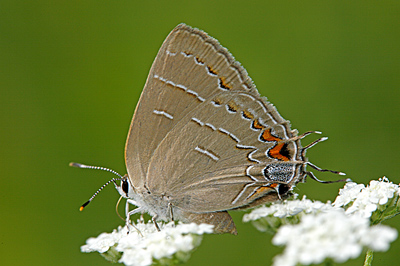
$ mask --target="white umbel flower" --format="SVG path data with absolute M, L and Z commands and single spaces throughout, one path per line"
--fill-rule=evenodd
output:
M 389 243 L 397 238 L 397 231 L 389 227 L 380 225 L 369 227 L 369 219 L 356 216 L 345 215 L 344 210 L 337 209 L 327 212 L 323 212 L 304 216 L 300 223 L 295 225 L 285 225 L 279 228 L 278 232 L 273 239 L 273 244 L 278 245 L 286 245 L 285 252 L 281 255 L 275 257 L 273 265 L 288 266 L 299 264 L 305 265 L 322 263 L 326 258 L 330 258 L 339 263 L 343 262 L 349 259 L 358 257 L 361 253 L 364 245 L 376 251 L 385 251 L 389 248 Z
M 337 196 L 335 201 L 333 204 L 334 206 L 341 207 L 345 206 L 351 202 L 355 200 L 361 191 L 361 190 L 365 188 L 365 184 L 358 184 L 354 182 L 347 182 L 344 187 L 344 188 L 339 190 L 339 196 Z
M 134 266 L 145 266 L 150 265 L 156 261 L 172 259 L 183 261 L 187 260 L 191 251 L 199 245 L 203 234 L 213 232 L 213 226 L 206 224 L 179 224 L 175 226 L 173 223 L 165 224 L 159 224 L 161 231 L 157 231 L 155 225 L 151 222 L 147 223 L 139 222 L 135 226 L 139 229 L 130 228 L 129 234 L 126 227 L 120 227 L 111 233 L 102 233 L 96 238 L 89 238 L 84 246 L 80 247 L 82 252 L 97 252 L 101 253 L 108 259 L 112 261 Z
M 283 218 L 300 214 L 302 212 L 305 214 L 309 213 L 313 213 L 319 211 L 325 211 L 333 209 L 332 205 L 328 202 L 329 203 L 323 203 L 319 201 L 312 201 L 303 196 L 302 200 L 286 200 L 282 202 L 276 202 L 267 207 L 265 206 L 252 210 L 249 214 L 245 214 L 242 221 L 247 222 L 257 220 L 264 217 L 271 216 L 279 218 Z
M 253 226 L 257 228 L 259 231 L 266 232 L 274 233 L 279 226 L 286 224 L 294 224 L 299 222 L 302 216 L 312 213 L 324 211 L 328 211 L 335 208 L 329 203 L 331 202 L 325 203 L 318 201 L 312 201 L 303 196 L 302 200 L 286 200 L 282 202 L 276 202 L 267 207 L 267 206 L 260 207 L 253 210 L 248 214 L 244 214 L 243 221 L 246 222 L 252 222 Z
M 273 239 L 273 245 L 285 245 L 284 253 L 274 258 L 274 265 L 281 266 L 307 265 L 321 263 L 328 259 L 340 263 L 359 256 L 364 248 L 369 248 L 368 256 L 372 256 L 373 251 L 387 251 L 391 242 L 397 238 L 397 231 L 387 226 L 381 225 L 380 222 L 400 214 L 400 190 L 398 185 L 390 183 L 387 178 L 383 178 L 378 181 L 371 181 L 369 186 L 352 182 L 348 182 L 340 192 L 334 203 L 313 201 L 307 199 L 286 201 L 274 203 L 267 207 L 259 207 L 243 217 L 243 221 L 247 222 L 251 221 L 256 228 L 261 231 L 268 231 L 276 234 Z M 369 263 L 372 257 L 368 258 Z
M 357 214 L 363 217 L 367 218 L 371 217 L 372 213 L 377 210 L 381 206 L 386 205 L 390 199 L 400 194 L 400 190 L 398 185 L 392 183 L 385 177 L 378 180 L 371 180 L 369 186 L 365 187 L 361 184 L 351 183 L 347 183 L 345 187 L 339 191 L 339 195 L 336 199 L 333 205 L 337 207 L 347 207 L 346 212 L 348 214 Z
M 100 234 L 97 238 L 90 238 L 86 241 L 86 245 L 82 246 L 81 249 L 82 252 L 91 252 L 96 251 L 100 253 L 103 253 L 109 250 L 109 248 L 115 245 L 124 235 L 124 233 L 127 234 L 127 230 L 123 233 L 121 228 L 118 228 L 118 230 L 115 230 L 111 233 L 104 233 Z

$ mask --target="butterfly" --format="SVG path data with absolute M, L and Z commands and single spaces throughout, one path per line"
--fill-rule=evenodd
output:
M 138 207 L 132 210 L 127 209 L 127 224 L 134 213 L 149 213 L 155 221 L 179 220 L 185 223 L 191 222 L 212 224 L 216 233 L 237 233 L 235 225 L 228 211 L 249 208 L 287 198 L 297 183 L 304 182 L 307 176 L 323 183 L 331 182 L 318 180 L 312 172 L 306 170 L 306 165 L 318 171 L 329 171 L 340 175 L 344 173 L 319 168 L 306 160 L 306 150 L 327 138 L 321 138 L 304 147 L 300 144 L 302 139 L 309 134 L 321 132 L 311 131 L 298 135 L 298 130 L 292 130 L 289 121 L 284 119 L 267 99 L 261 96 L 246 71 L 218 41 L 202 31 L 181 23 L 167 36 L 154 61 L 133 117 L 127 139 L 125 151 L 126 166 L 128 174 L 109 181 L 114 183 L 121 196 L 128 199 L 127 203 Z M 113 172 L 109 169 L 72 163 L 72 166 L 101 169 Z M 83 209 L 98 192 L 80 208 Z M 120 185 L 116 184 L 117 179 L 122 181 Z

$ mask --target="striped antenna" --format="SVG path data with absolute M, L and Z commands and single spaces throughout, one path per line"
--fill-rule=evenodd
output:
M 314 141 L 301 149 L 301 155 L 304 159 L 305 155 L 306 150 L 312 147 L 318 143 L 324 141 L 328 139 L 328 137 L 324 137 L 320 138 Z
M 114 178 L 110 180 L 107 182 L 96 191 L 91 198 L 82 205 L 79 210 L 81 211 L 96 197 L 98 193 L 102 190 L 108 185 L 113 182 L 117 186 L 116 181 L 123 181 L 125 178 L 115 171 L 111 169 L 103 167 L 86 165 L 78 163 L 72 162 L 68 165 L 72 167 L 91 169 L 100 170 L 101 170 L 109 172 L 114 174 L 118 176 L 120 178 Z
M 306 174 L 317 182 L 327 184 L 341 182 L 350 182 L 351 180 L 352 179 L 348 178 L 332 181 L 324 181 L 317 178 L 312 172 L 306 170 Z M 305 162 L 305 164 L 320 172 L 330 172 L 334 174 L 342 175 L 342 176 L 346 175 L 345 173 L 338 171 L 331 170 L 327 169 L 323 169 L 309 162 Z M 301 149 L 301 155 L 303 159 L 304 159 L 307 148 L 308 149 L 320 142 L 322 142 L 328 139 L 328 137 L 323 137 L 314 141 Z M 313 132 L 316 133 L 320 134 L 320 132 L 318 131 Z M 307 134 L 308 132 L 304 133 Z

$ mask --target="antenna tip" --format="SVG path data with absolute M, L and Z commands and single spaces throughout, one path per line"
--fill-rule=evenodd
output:
M 323 137 L 319 140 L 322 141 L 324 141 L 328 139 L 328 137 Z
M 348 178 L 344 181 L 349 182 L 353 182 L 352 179 Z
M 322 134 L 322 132 L 320 131 L 314 131 L 314 133 L 318 134 Z
M 69 166 L 73 167 L 82 168 L 86 168 L 86 165 L 79 163 L 71 162 L 70 161 Z
M 90 202 L 90 200 L 89 200 L 83 204 L 79 209 L 81 212 Z

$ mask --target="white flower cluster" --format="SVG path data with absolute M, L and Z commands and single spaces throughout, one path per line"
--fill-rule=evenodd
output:
M 367 218 L 371 217 L 372 213 L 377 210 L 381 206 L 383 206 L 387 204 L 389 200 L 397 194 L 397 197 L 400 193 L 400 189 L 398 185 L 392 183 L 385 177 L 378 181 L 374 180 L 371 181 L 369 186 L 366 187 L 362 184 L 357 184 L 353 182 L 347 183 L 344 188 L 339 191 L 339 195 L 336 199 L 333 205 L 339 207 L 346 207 L 346 214 L 357 214 L 363 217 Z
M 284 253 L 274 258 L 274 265 L 284 266 L 295 265 L 299 263 L 305 265 L 322 263 L 327 258 L 332 258 L 335 262 L 340 263 L 346 261 L 350 258 L 357 258 L 361 253 L 364 245 L 376 251 L 386 251 L 389 247 L 389 243 L 397 238 L 397 230 L 384 226 L 369 226 L 369 220 L 352 215 L 350 216 L 346 215 L 342 209 L 328 211 L 304 216 L 300 223 L 295 225 L 283 225 L 273 239 L 273 244 L 278 245 L 286 245 Z
M 287 200 L 280 202 L 273 203 L 268 207 L 260 207 L 251 211 L 249 214 L 245 214 L 243 218 L 243 222 L 252 222 L 253 226 L 257 228 L 259 231 L 266 232 L 275 233 L 276 231 L 281 225 L 298 223 L 303 215 L 305 215 L 322 211 L 328 211 L 335 208 L 329 203 L 323 203 L 319 201 L 312 201 L 303 196 L 302 200 Z
M 383 178 L 378 181 L 371 181 L 368 187 L 350 181 L 340 192 L 334 203 L 314 202 L 305 198 L 301 200 L 285 201 L 281 203 L 272 204 L 268 207 L 261 207 L 244 216 L 242 220 L 246 222 L 251 221 L 255 227 L 261 231 L 278 232 L 273 239 L 273 245 L 286 245 L 284 253 L 274 258 L 274 265 L 285 266 L 291 266 L 299 264 L 308 265 L 314 263 L 320 263 L 329 258 L 337 262 L 343 262 L 351 258 L 358 257 L 365 246 L 374 251 L 386 251 L 389 247 L 390 243 L 397 238 L 397 231 L 387 226 L 379 225 L 370 226 L 385 220 L 381 217 L 392 217 L 400 212 L 400 190 L 399 186 L 389 182 L 387 178 Z M 387 209 L 391 210 L 386 214 Z
M 96 252 L 103 253 L 106 258 L 115 262 L 125 263 L 125 265 L 140 266 L 145 266 L 150 265 L 155 261 L 174 259 L 178 261 L 184 261 L 188 259 L 190 252 L 200 244 L 202 234 L 213 232 L 213 226 L 205 224 L 198 225 L 193 223 L 191 224 L 179 224 L 175 226 L 173 223 L 165 224 L 159 224 L 161 231 L 157 231 L 155 226 L 151 221 L 148 223 L 138 222 L 136 226 L 138 230 L 131 228 L 128 234 L 128 227 L 120 227 L 111 233 L 102 233 L 96 238 L 89 238 L 84 246 L 80 247 L 82 252 Z
M 285 218 L 285 217 L 298 215 L 302 212 L 306 214 L 311 213 L 318 211 L 325 211 L 333 209 L 332 205 L 328 202 L 329 203 L 323 203 L 319 201 L 312 201 L 303 196 L 302 200 L 286 200 L 282 203 L 273 203 L 268 207 L 262 207 L 255 209 L 251 212 L 243 216 L 243 221 L 246 222 L 257 220 L 264 217 L 271 216 L 281 218 Z

